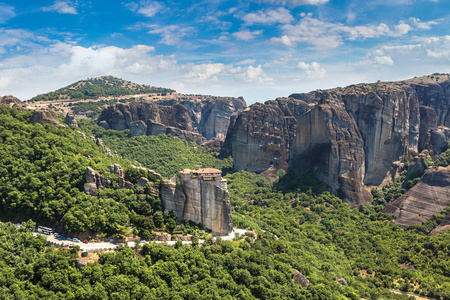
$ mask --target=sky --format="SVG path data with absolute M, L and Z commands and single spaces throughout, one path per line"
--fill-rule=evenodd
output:
M 22 100 L 63 87 L 82 79 L 110 75 L 138 83 L 171 88 L 183 93 L 243 97 L 250 104 L 296 93 L 366 82 L 401 80 L 434 73 L 450 73 L 450 0 L 196 0 L 168 1 L 62 0 L 18 0 L 0 1 L 0 95 L 12 94 Z

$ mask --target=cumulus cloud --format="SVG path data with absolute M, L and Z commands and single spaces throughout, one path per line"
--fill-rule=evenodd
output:
M 191 70 L 184 76 L 185 81 L 195 83 L 204 83 L 207 81 L 218 81 L 217 75 L 221 74 L 222 72 L 226 70 L 226 66 L 221 63 L 216 63 L 214 64 L 209 64 L 191 65 L 187 67 Z
M 259 24 L 268 24 L 283 23 L 283 24 L 292 22 L 293 18 L 288 9 L 282 7 L 274 9 L 268 9 L 262 10 L 252 13 L 246 14 L 243 18 L 244 22 L 248 25 Z
M 262 34 L 263 31 L 261 30 L 251 31 L 247 29 L 246 29 L 236 32 L 235 32 L 232 34 L 236 39 L 241 40 L 251 40 Z
M 320 64 L 314 61 L 309 64 L 308 64 L 304 62 L 300 62 L 296 65 L 298 69 L 306 71 L 306 77 L 310 79 L 320 79 L 324 77 L 326 72 L 326 70 L 322 68 L 321 68 Z
M 147 17 L 152 17 L 155 15 L 165 7 L 160 3 L 156 1 L 141 1 L 139 2 L 130 2 L 125 4 L 126 7 L 132 11 L 143 15 Z
M 281 44 L 285 46 L 292 46 L 294 45 L 291 41 L 287 35 L 283 35 L 283 36 L 279 38 L 275 37 L 272 37 L 269 41 L 275 44 Z
M 245 67 L 246 68 L 240 67 L 234 68 L 229 71 L 236 76 L 239 80 L 242 80 L 249 83 L 270 83 L 274 80 L 268 76 L 263 70 L 261 65 L 256 66 L 258 67 L 251 66 Z
M 12 94 L 18 94 L 25 99 L 38 93 L 47 92 L 83 78 L 100 76 L 109 74 L 120 77 L 151 76 L 159 78 L 164 74 L 180 71 L 174 56 L 153 56 L 154 47 L 139 45 L 127 49 L 113 46 L 105 47 L 85 47 L 62 43 L 55 43 L 50 45 L 45 49 L 36 49 L 33 53 L 0 61 L 4 65 L 0 71 L 0 89 Z M 6 94 L 3 91 L 0 94 Z
M 306 43 L 312 45 L 317 49 L 331 49 L 336 48 L 343 44 L 345 40 L 353 41 L 356 40 L 362 40 L 370 38 L 377 38 L 383 36 L 389 36 L 396 37 L 408 34 L 409 32 L 422 29 L 430 29 L 431 25 L 438 24 L 434 21 L 426 22 L 422 22 L 418 19 L 413 18 L 407 21 L 402 21 L 398 24 L 391 27 L 384 23 L 353 26 L 345 25 L 341 23 L 335 23 L 321 20 L 312 16 L 311 14 L 307 14 L 301 13 L 302 19 L 296 24 L 286 24 L 281 27 L 283 34 L 281 37 L 275 37 L 270 40 L 272 43 L 276 43 L 288 46 L 292 46 L 299 42 Z
M 412 70 L 409 72 L 413 75 L 415 66 L 419 64 L 426 67 L 430 73 L 448 70 L 450 67 L 450 36 L 444 36 L 442 37 L 437 37 L 425 38 L 419 42 L 421 43 L 393 46 L 383 46 L 367 54 L 365 58 L 356 64 L 356 66 L 366 67 L 368 65 L 377 66 L 381 68 L 386 68 L 394 65 L 395 61 L 395 71 L 400 70 Z
M 15 17 L 16 16 L 15 9 L 14 7 L 6 4 L 1 4 L 0 2 L 0 24 L 5 23 L 10 19 Z
M 77 14 L 77 11 L 73 4 L 69 1 L 55 1 L 53 5 L 48 7 L 42 7 L 41 9 L 42 11 L 51 12 L 56 12 L 62 14 Z

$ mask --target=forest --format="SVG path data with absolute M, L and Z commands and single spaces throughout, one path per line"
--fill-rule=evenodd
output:
M 120 157 L 110 156 L 88 138 L 84 140 L 72 127 L 58 128 L 50 125 L 28 124 L 31 112 L 1 107 L 0 112 L 0 211 L 2 218 L 0 230 L 0 299 L 362 299 L 414 299 L 406 295 L 393 294 L 389 289 L 413 292 L 438 299 L 450 300 L 450 231 L 428 237 L 429 230 L 437 224 L 436 219 L 426 224 L 404 228 L 392 223 L 392 217 L 379 212 L 391 195 L 402 192 L 398 182 L 380 190 L 376 203 L 353 210 L 339 198 L 329 193 L 313 174 L 287 175 L 281 173 L 275 183 L 257 174 L 233 170 L 231 160 L 220 161 L 213 152 L 170 136 L 129 137 L 126 131 L 120 132 L 105 130 L 87 121 L 79 123 L 86 134 L 102 138 L 104 145 L 119 152 Z M 183 245 L 145 244 L 130 248 L 122 245 L 116 252 L 101 253 L 96 261 L 84 267 L 77 266 L 78 249 L 63 249 L 47 245 L 45 237 L 33 237 L 32 232 L 37 223 L 57 226 L 66 233 L 85 232 L 122 236 L 133 226 L 135 233 L 150 240 L 154 229 L 170 232 L 182 231 L 189 227 L 174 223 L 173 215 L 163 212 L 159 197 L 146 193 L 144 189 L 122 190 L 113 186 L 101 191 L 97 197 L 83 194 L 84 175 L 87 165 L 114 180 L 114 175 L 109 173 L 108 166 L 118 162 L 128 173 L 128 179 L 135 180 L 144 174 L 131 167 L 135 160 L 169 178 L 181 169 L 201 164 L 222 169 L 227 180 L 232 205 L 234 226 L 254 230 L 256 235 L 238 236 L 232 241 L 209 238 L 202 244 Z M 309 280 L 309 287 L 305 288 L 293 282 L 294 269 L 300 272 Z M 10 222 L 21 223 L 19 228 Z

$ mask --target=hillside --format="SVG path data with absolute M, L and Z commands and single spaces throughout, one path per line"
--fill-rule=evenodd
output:
M 97 99 L 100 97 L 107 97 L 111 96 L 116 97 L 121 96 L 143 94 L 166 94 L 174 92 L 174 90 L 170 89 L 137 84 L 111 76 L 104 76 L 100 77 L 82 80 L 52 92 L 38 95 L 32 98 L 31 101 L 41 101 L 66 100 Z
M 0 220 L 19 222 L 31 219 L 40 224 L 54 227 L 67 233 L 88 233 L 92 235 L 117 236 L 129 234 L 128 227 L 133 223 L 138 228 L 142 227 L 139 221 L 143 218 L 150 217 L 156 213 L 162 215 L 161 200 L 157 194 L 147 193 L 145 188 L 137 187 L 136 183 L 141 176 L 146 176 L 158 187 L 158 180 L 152 176 L 143 173 L 138 169 L 133 168 L 130 161 L 108 154 L 99 144 L 69 128 L 50 124 L 29 124 L 33 111 L 21 111 L 6 107 L 0 107 L 0 200 Z M 99 172 L 103 187 L 94 195 L 89 195 L 84 192 L 88 167 Z M 125 173 L 125 179 L 136 185 L 133 189 L 118 189 L 118 176 L 110 171 L 110 165 L 120 164 Z M 148 230 L 156 226 L 141 228 L 145 236 L 149 236 Z M 156 227 L 164 228 L 164 221 Z

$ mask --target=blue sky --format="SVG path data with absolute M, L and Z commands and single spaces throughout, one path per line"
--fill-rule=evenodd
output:
M 85 78 L 110 75 L 140 83 L 173 88 L 180 92 L 230 96 L 244 96 L 248 103 L 261 102 L 294 93 L 364 82 L 398 80 L 439 72 L 450 73 L 450 0 L 250 0 L 116 1 L 112 0 L 88 1 L 81 0 L 33 1 L 28 0 L 0 1 L 0 95 L 12 94 L 24 100 L 40 93 L 51 91 Z

